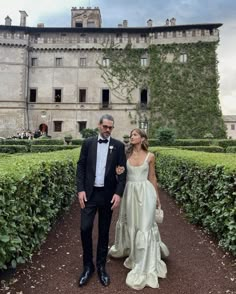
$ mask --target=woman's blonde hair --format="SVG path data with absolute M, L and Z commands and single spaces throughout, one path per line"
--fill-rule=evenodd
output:
M 141 144 L 141 148 L 145 151 L 148 151 L 148 138 L 146 132 L 138 128 L 134 128 L 130 133 L 130 137 L 131 137 L 133 132 L 135 131 L 136 132 L 140 135 L 143 140 Z M 131 143 L 128 147 L 126 153 L 128 158 L 132 153 L 133 151 L 133 146 Z

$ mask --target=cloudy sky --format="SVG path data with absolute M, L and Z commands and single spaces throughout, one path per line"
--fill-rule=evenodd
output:
M 101 9 L 103 27 L 115 27 L 126 18 L 129 26 L 146 26 L 146 21 L 151 18 L 153 21 L 153 25 L 164 25 L 166 19 L 176 17 L 176 24 L 213 23 L 221 23 L 224 25 L 220 29 L 220 44 L 217 51 L 219 63 L 220 85 L 220 101 L 223 114 L 236 114 L 236 0 L 42 0 L 38 1 L 34 0 L 0 0 L 0 24 L 4 24 L 6 15 L 12 19 L 12 25 L 19 25 L 20 21 L 19 10 L 24 10 L 28 13 L 27 26 L 37 26 L 37 23 L 43 22 L 47 27 L 70 27 L 71 7 L 89 6 L 93 7 L 97 6 Z

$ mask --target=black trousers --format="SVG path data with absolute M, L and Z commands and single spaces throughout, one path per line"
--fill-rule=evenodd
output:
M 81 236 L 83 252 L 83 262 L 84 266 L 94 267 L 93 258 L 93 243 L 92 236 L 94 220 L 96 214 L 98 211 L 98 237 L 97 246 L 96 267 L 105 266 L 107 257 L 109 240 L 109 232 L 111 221 L 112 216 L 111 203 L 106 201 L 106 198 L 104 194 L 104 189 L 95 187 L 90 199 L 86 203 L 84 209 L 81 209 Z

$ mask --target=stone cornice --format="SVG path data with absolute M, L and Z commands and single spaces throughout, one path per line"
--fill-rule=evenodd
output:
M 178 31 L 198 29 L 202 30 L 203 29 L 209 30 L 216 29 L 222 26 L 222 23 L 206 23 L 204 24 L 194 24 L 162 26 L 142 27 L 115 27 L 91 28 L 85 27 L 87 28 L 64 27 L 32 27 L 14 26 L 10 26 L 0 25 L 0 31 L 8 31 L 13 33 L 18 32 L 22 32 L 26 34 L 47 33 L 102 33 L 100 34 L 109 33 L 150 33 L 157 32 Z

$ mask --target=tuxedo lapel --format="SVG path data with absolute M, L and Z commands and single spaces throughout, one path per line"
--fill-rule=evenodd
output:
M 114 141 L 111 137 L 110 140 L 110 141 L 108 149 L 107 160 L 106 165 L 105 176 L 107 175 L 110 169 L 112 160 L 113 158 L 113 152 L 115 147 L 114 145 Z
M 95 174 L 96 171 L 96 167 L 97 153 L 97 143 L 98 137 L 96 137 L 92 142 L 91 150 L 92 164 L 92 168 Z

